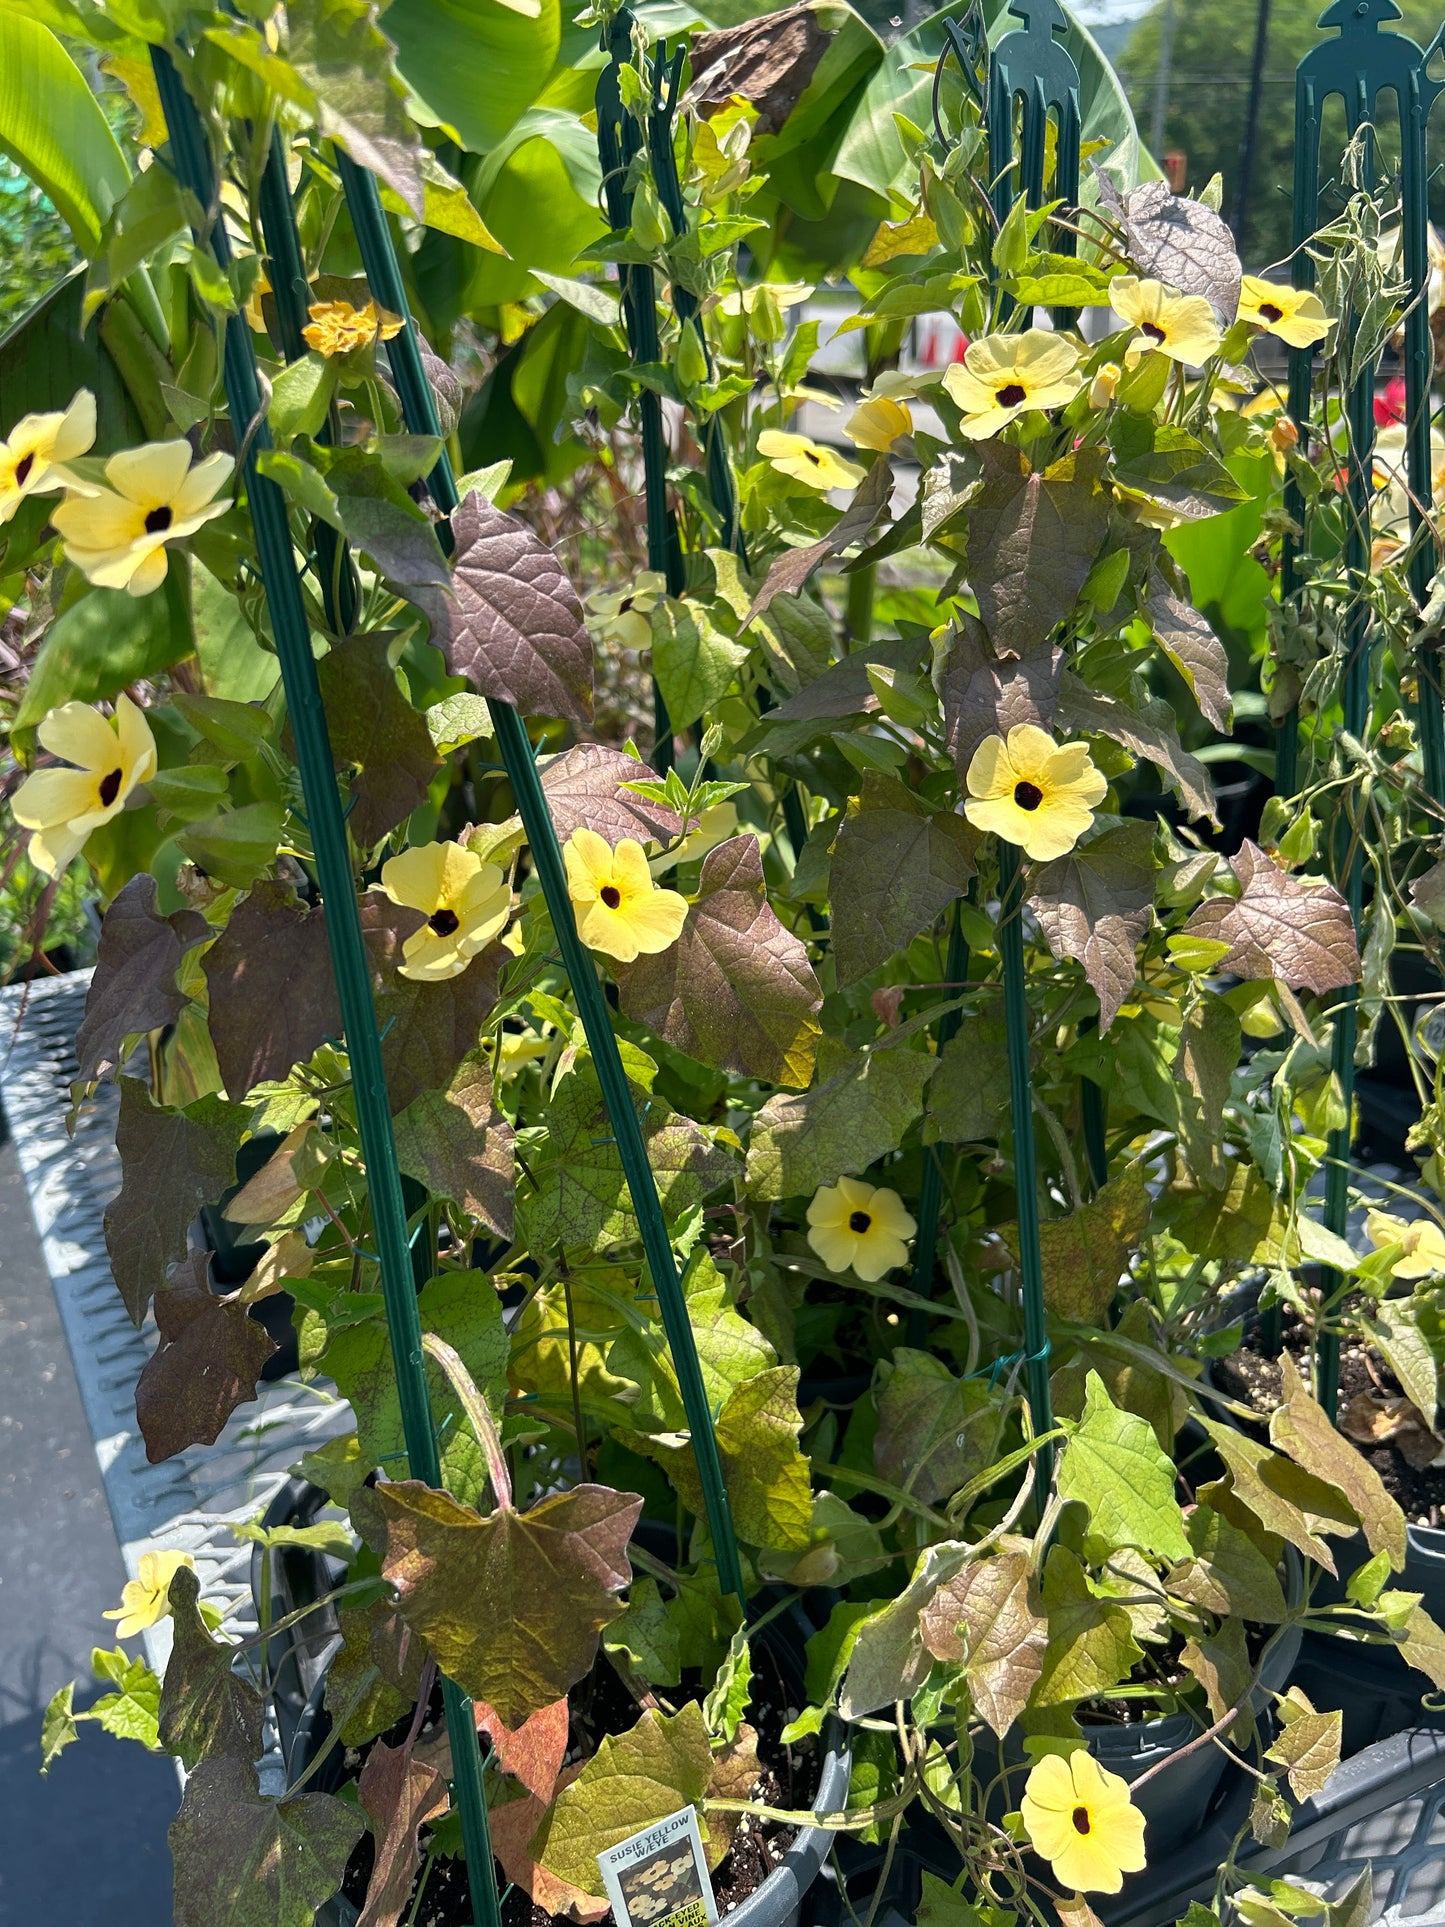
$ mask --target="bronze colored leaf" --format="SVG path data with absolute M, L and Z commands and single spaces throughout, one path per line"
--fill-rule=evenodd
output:
M 334 646 L 320 662 L 317 669 L 332 749 L 338 766 L 351 765 L 355 771 L 347 826 L 361 849 L 370 848 L 424 802 L 439 762 L 426 721 L 403 692 L 388 653 L 391 637 L 382 632 L 348 637 Z
M 465 497 L 452 518 L 455 542 L 451 593 L 420 592 L 437 642 L 452 673 L 465 676 L 482 695 L 508 702 L 525 714 L 561 718 L 585 727 L 592 721 L 593 653 L 577 595 L 557 559 L 533 531 L 474 491 Z
M 738 1537 L 749 1546 L 796 1552 L 807 1550 L 811 1543 L 812 1495 L 808 1463 L 798 1447 L 802 1421 L 797 1402 L 798 1367 L 778 1366 L 765 1369 L 735 1388 L 722 1403 L 714 1426 L 730 1508 Z M 673 1434 L 646 1435 L 627 1432 L 625 1442 L 661 1462 L 686 1505 L 699 1517 L 705 1516 L 703 1492 L 690 1439 Z
M 1150 1197 L 1139 1165 L 1131 1165 L 1123 1174 L 1106 1185 L 1092 1201 L 1063 1218 L 1045 1220 L 1040 1227 L 1046 1302 L 1054 1315 L 1082 1323 L 1100 1324 L 1149 1221 Z M 998 1233 L 1018 1261 L 1017 1225 L 998 1226 Z
M 1109 517 L 1109 498 L 1098 482 L 1105 456 L 1095 448 L 1068 454 L 1042 472 L 1033 470 L 1022 450 L 1003 442 L 984 442 L 979 447 L 985 480 L 970 504 L 968 530 L 969 578 L 986 632 L 997 657 L 1023 657 L 1044 644 L 1053 629 L 1071 613 L 1103 540 Z
M 158 914 L 156 879 L 147 872 L 132 878 L 108 905 L 102 924 L 96 961 L 75 1046 L 82 1082 L 90 1084 L 121 1065 L 126 1037 L 141 1035 L 176 1021 L 188 999 L 176 987 L 175 974 L 184 952 L 211 933 L 206 920 L 194 911 L 182 910 L 167 918 Z
M 1244 1701 L 1249 1692 L 1252 1670 L 1242 1621 L 1226 1617 L 1212 1635 L 1186 1640 L 1181 1653 L 1182 1664 L 1203 1688 L 1211 1715 L 1216 1721 Z M 1240 1722 L 1234 1722 L 1230 1729 L 1232 1736 L 1241 1737 Z
M 874 460 L 848 505 L 828 535 L 805 547 L 787 549 L 774 561 L 744 620 L 743 630 L 768 610 L 776 596 L 798 594 L 822 562 L 868 536 L 878 521 L 887 514 L 892 492 L 892 469 L 887 459 Z
M 1010 1111 L 1010 1096 L 1006 1028 L 1001 1014 L 965 1015 L 958 1034 L 948 1041 L 937 1060 L 937 1067 L 928 1085 L 924 1142 L 968 1143 L 997 1140 L 999 1133 L 1007 1128 Z
M 674 812 L 623 787 L 628 783 L 654 778 L 651 769 L 625 753 L 599 744 L 579 744 L 539 765 L 542 783 L 559 840 L 564 843 L 579 826 L 601 835 L 613 847 L 624 838 L 668 844 L 682 833 L 682 819 Z
M 358 1927 L 397 1927 L 410 1899 L 420 1860 L 418 1829 L 446 1813 L 450 1802 L 447 1785 L 439 1772 L 415 1757 L 410 1743 L 394 1748 L 380 1741 L 370 1750 L 357 1787 L 359 1803 L 371 1820 L 375 1844 L 375 1858 Z
M 377 1488 L 388 1526 L 384 1575 L 398 1590 L 400 1612 L 425 1640 L 446 1674 L 513 1728 L 560 1697 L 588 1672 L 596 1656 L 600 1629 L 623 1611 L 617 1595 L 632 1579 L 626 1548 L 643 1501 L 590 1483 L 544 1499 L 524 1514 L 502 1508 L 485 1518 L 443 1493 L 408 1480 Z
M 493 1849 L 508 1881 L 527 1893 L 540 1909 L 558 1919 L 579 1923 L 579 1927 L 601 1919 L 611 1911 L 606 1897 L 592 1897 L 550 1872 L 532 1857 L 531 1844 L 549 1804 L 530 1793 L 525 1793 L 490 1807 L 488 1817 Z M 564 1788 L 581 1773 L 580 1765 L 565 1770 L 559 1781 Z
M 1137 978 L 1136 947 L 1150 926 L 1155 878 L 1152 826 L 1141 822 L 1125 822 L 1102 831 L 1037 871 L 1029 901 L 1055 957 L 1078 959 L 1100 1003 L 1099 1030 L 1105 1033 L 1134 987 Z
M 758 839 L 749 833 L 715 847 L 704 860 L 698 893 L 678 941 L 665 952 L 616 968 L 623 1008 L 679 1049 L 715 1067 L 801 1090 L 812 1076 L 823 996 L 802 942 L 783 926 L 767 901 Z
M 1031 652 L 1024 660 L 1001 661 L 994 655 L 981 624 L 966 612 L 960 618 L 943 670 L 941 692 L 946 738 L 962 782 L 979 743 L 992 734 L 1005 736 L 1015 725 L 1028 724 L 1052 730 L 1065 654 L 1057 645 Z
M 762 1202 L 813 1193 L 819 1186 L 835 1184 L 839 1175 L 857 1173 L 898 1147 L 907 1128 L 919 1115 L 924 1087 L 938 1060 L 904 1048 L 885 1045 L 854 1055 L 836 1075 L 802 1095 L 774 1095 L 756 1115 L 749 1145 L 746 1176 L 749 1194 Z
M 209 990 L 208 1026 L 227 1093 L 239 1101 L 259 1083 L 283 1080 L 297 1063 L 305 1062 L 326 1038 L 340 1039 L 342 1031 L 323 908 L 303 906 L 287 884 L 262 879 L 238 905 L 202 963 Z
M 1174 194 L 1163 180 L 1148 181 L 1120 196 L 1112 181 L 1096 169 L 1101 201 L 1123 225 L 1129 258 L 1141 272 L 1185 293 L 1203 295 L 1214 309 L 1222 327 L 1230 326 L 1236 316 L 1241 282 L 1241 266 L 1230 230 L 1216 211 L 1198 200 Z
M 159 1713 L 159 1743 L 191 1772 L 203 1761 L 228 1755 L 248 1765 L 261 1754 L 262 1701 L 256 1690 L 233 1670 L 237 1647 L 214 1638 L 198 1611 L 199 1582 L 192 1569 L 181 1567 L 172 1578 L 169 1588 L 173 1641 L 162 1684 Z
M 748 1800 L 756 1798 L 761 1771 L 758 1755 L 758 1735 L 752 1727 L 742 1722 L 734 1739 L 714 1752 L 708 1790 L 708 1800 Z M 710 1811 L 707 1818 L 706 1863 L 714 1871 L 726 1857 L 744 1815 L 728 1811 Z
M 397 1154 L 402 1170 L 425 1184 L 432 1195 L 449 1200 L 467 1217 L 484 1223 L 503 1240 L 512 1237 L 514 1172 L 512 1127 L 494 1107 L 490 1067 L 484 1055 L 475 1052 L 464 1059 L 445 1090 L 421 1093 L 395 1120 Z
M 159 1463 L 194 1444 L 213 1444 L 236 1406 L 255 1397 L 260 1372 L 278 1348 L 266 1330 L 239 1305 L 214 1295 L 208 1286 L 209 1253 L 200 1252 L 171 1271 L 169 1284 L 155 1295 L 154 1312 L 161 1342 L 142 1370 L 136 1388 L 136 1413 L 150 1463 Z
M 1290 1787 L 1297 1800 L 1312 1799 L 1324 1791 L 1340 1763 L 1343 1715 L 1341 1711 L 1318 1712 L 1299 1686 L 1290 1686 L 1277 1706 L 1281 1729 L 1264 1757 L 1285 1768 Z
M 1144 604 L 1144 615 L 1162 649 L 1187 682 L 1203 714 L 1218 729 L 1227 733 L 1232 726 L 1232 701 L 1228 680 L 1229 665 L 1226 650 L 1204 615 L 1160 585 Z
M 1000 1738 L 1022 1712 L 1041 1673 L 1050 1624 L 1034 1610 L 1031 1600 L 1031 1559 L 1026 1551 L 1006 1551 L 970 1564 L 941 1588 L 920 1614 L 923 1642 L 937 1659 L 964 1666 L 975 1708 Z
M 1240 898 L 1212 897 L 1198 907 L 1185 927 L 1186 935 L 1224 942 L 1231 946 L 1216 968 L 1249 979 L 1278 978 L 1292 989 L 1307 989 L 1319 994 L 1359 983 L 1362 963 L 1348 906 L 1333 885 L 1318 879 L 1301 879 L 1285 871 L 1248 838 L 1230 863 L 1242 887 Z
M 425 913 L 407 906 L 394 904 L 379 888 L 362 893 L 358 905 L 365 946 L 380 988 L 395 988 L 399 966 L 404 961 L 403 948 L 406 939 L 422 928 L 426 921 Z
M 817 722 L 876 712 L 880 705 L 868 676 L 869 665 L 913 672 L 925 661 L 928 651 L 927 638 L 905 637 L 868 643 L 836 663 L 766 715 L 765 724 L 769 730 L 780 724 Z
M 832 39 L 809 0 L 798 0 L 797 4 L 739 25 L 697 35 L 692 44 L 693 85 L 688 89 L 687 104 L 703 113 L 724 106 L 736 94 L 755 106 L 758 117 L 753 130 L 756 136 L 778 133 L 808 85 Z
M 929 808 L 895 778 L 872 771 L 866 775 L 860 805 L 846 816 L 833 850 L 831 871 L 832 933 L 838 986 L 844 989 L 902 950 L 965 890 L 976 869 L 975 855 L 981 838 L 963 816 Z
M 984 1380 L 955 1378 L 944 1363 L 925 1352 L 901 1346 L 894 1354 L 887 1378 L 877 1396 L 878 1418 L 873 1450 L 875 1471 L 890 1484 L 908 1491 L 924 1504 L 934 1505 L 946 1500 L 989 1464 L 998 1435 L 997 1405 L 993 1393 Z
M 383 1065 L 392 1113 L 400 1112 L 427 1092 L 445 1092 L 462 1061 L 477 1047 L 483 1027 L 495 1006 L 500 972 L 510 953 L 495 943 L 475 957 L 459 975 L 439 982 L 420 982 L 398 976 L 377 1002 L 377 1021 L 381 1032 Z
M 1270 1440 L 1305 1470 L 1342 1490 L 1358 1517 L 1372 1553 L 1386 1552 L 1394 1572 L 1404 1570 L 1407 1548 L 1405 1517 L 1372 1464 L 1332 1426 L 1325 1412 L 1305 1388 L 1291 1355 L 1281 1353 L 1283 1402 L 1270 1420 Z
M 1334 1558 L 1321 1533 L 1351 1536 L 1360 1523 L 1344 1493 L 1335 1485 L 1231 1427 L 1208 1419 L 1203 1421 L 1224 1462 L 1232 1495 L 1269 1531 L 1288 1541 L 1332 1574 L 1337 1572 Z M 1212 1503 L 1212 1487 L 1200 1490 L 1201 1502 Z
M 350 1854 L 363 1830 L 363 1819 L 353 1807 L 324 1793 L 307 1793 L 276 1802 L 259 1794 L 251 1763 L 230 1755 L 203 1761 L 187 1782 L 179 1814 L 168 1831 L 174 1867 L 174 1927 L 312 1927 L 315 1911 L 337 1891 Z
M 388 1600 L 380 1600 L 363 1609 L 342 1608 L 338 1619 L 343 1642 L 332 1663 L 327 1678 L 326 1703 L 333 1720 L 340 1720 L 341 1738 L 347 1746 L 358 1747 L 389 1728 L 415 1705 L 425 1656 L 423 1645 Z M 363 1685 L 363 1677 L 374 1671 L 375 1677 Z
M 481 1701 L 475 1705 L 476 1729 L 490 1740 L 497 1766 L 512 1776 L 543 1803 L 551 1801 L 569 1744 L 569 1710 L 567 1698 L 563 1697 L 533 1713 L 515 1729 L 505 1726 L 493 1707 Z
M 1060 680 L 1056 723 L 1061 732 L 1085 732 L 1103 735 L 1153 764 L 1194 817 L 1217 821 L 1217 808 L 1212 783 L 1206 767 L 1182 748 L 1174 715 L 1165 703 L 1152 699 L 1134 703 L 1095 691 L 1065 669 Z
M 104 1233 L 116 1284 L 135 1325 L 141 1325 L 152 1293 L 162 1287 L 168 1266 L 186 1256 L 188 1227 L 202 1205 L 215 1199 L 234 1181 L 236 1153 L 250 1113 L 215 1096 L 204 1097 L 181 1111 L 155 1106 L 144 1082 L 121 1075 L 116 1143 L 122 1166 L 122 1188 L 104 1209 Z

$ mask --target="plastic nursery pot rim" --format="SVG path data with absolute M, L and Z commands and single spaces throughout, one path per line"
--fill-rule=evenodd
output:
M 754 1892 L 727 1913 L 727 1927 L 792 1927 L 799 1917 L 803 1896 L 818 1877 L 835 1837 L 834 1829 L 818 1826 L 801 1827 L 782 1860 Z M 295 1715 L 286 1767 L 289 1785 L 304 1774 L 330 1727 L 323 1700 L 330 1667 L 341 1642 L 335 1637 L 318 1655 L 319 1673 Z M 823 1754 L 819 1784 L 812 1811 L 819 1815 L 835 1815 L 846 1808 L 851 1772 L 851 1749 L 846 1725 L 834 1715 L 825 1721 L 820 1738 Z M 297 1477 L 280 1490 L 264 1518 L 268 1525 L 311 1521 L 327 1496 Z M 257 1545 L 251 1563 L 252 1586 L 259 1615 L 262 1560 L 273 1559 L 271 1614 L 277 1619 L 293 1607 L 286 1562 Z M 359 1912 L 338 1893 L 317 1912 L 318 1927 L 353 1927 Z M 313 1567 L 314 1598 L 329 1587 L 325 1555 L 313 1550 L 290 1548 L 289 1553 L 305 1552 L 305 1562 Z M 283 1668 L 294 1677 L 295 1664 Z

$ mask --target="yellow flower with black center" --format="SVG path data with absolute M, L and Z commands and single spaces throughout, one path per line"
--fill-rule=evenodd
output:
M 807 1209 L 808 1244 L 830 1270 L 841 1273 L 850 1269 L 865 1282 L 876 1282 L 889 1271 L 905 1264 L 908 1259 L 907 1241 L 915 1234 L 918 1225 L 894 1190 L 844 1176 L 834 1185 L 819 1188 Z
M 400 317 L 379 307 L 373 298 L 359 308 L 344 299 L 311 303 L 308 309 L 309 322 L 301 333 L 309 347 L 329 359 L 348 355 L 394 338 L 405 325 Z
M 92 392 L 81 388 L 65 411 L 26 414 L 0 443 L 0 526 L 9 521 L 27 496 L 52 492 L 70 485 L 71 478 L 65 473 L 64 464 L 90 450 L 96 431 L 96 404 Z
M 31 831 L 28 855 L 43 874 L 58 878 L 80 851 L 91 833 L 121 812 L 135 787 L 149 780 L 157 768 L 157 750 L 144 712 L 123 693 L 117 697 L 113 722 L 81 702 L 70 702 L 50 712 L 36 731 L 42 747 L 78 767 L 41 769 L 28 776 L 12 800 L 15 821 Z
M 1409 1221 L 1378 1210 L 1372 1210 L 1366 1215 L 1365 1230 L 1376 1250 L 1397 1244 L 1402 1247 L 1401 1257 L 1391 1267 L 1392 1276 L 1403 1279 L 1419 1279 L 1445 1272 L 1445 1233 L 1434 1220 L 1427 1218 Z
M 585 827 L 572 832 L 564 849 L 569 895 L 577 916 L 579 935 L 588 947 L 627 964 L 641 955 L 666 951 L 680 936 L 690 907 L 683 895 L 655 886 L 641 843 L 626 837 L 613 848 L 601 835 Z
M 859 403 L 846 425 L 845 431 L 852 442 L 857 446 L 888 454 L 898 439 L 912 434 L 914 425 L 910 409 L 904 402 L 885 396 L 878 396 Z
M 1011 727 L 1006 740 L 997 734 L 986 738 L 975 751 L 967 771 L 965 813 L 975 827 L 1021 847 L 1030 858 L 1045 862 L 1066 854 L 1093 823 L 1093 811 L 1106 795 L 1108 783 L 1092 763 L 1086 743 L 1059 745 L 1047 732 L 1030 723 Z
M 588 610 L 598 618 L 601 625 L 601 639 L 614 642 L 624 648 L 639 650 L 649 647 L 651 642 L 651 612 L 666 595 L 666 580 L 662 572 L 641 571 L 632 589 L 595 591 L 587 599 Z
M 1158 281 L 1129 275 L 1115 277 L 1109 284 L 1109 299 L 1117 315 L 1137 329 L 1135 347 L 1157 351 L 1173 361 L 1198 367 L 1218 352 L 1223 338 L 1213 308 L 1203 296 L 1184 295 Z
M 1329 331 L 1330 319 L 1317 294 L 1250 275 L 1243 275 L 1238 310 L 1238 320 L 1277 336 L 1292 347 L 1303 348 L 1322 340 Z
M 137 1578 L 127 1582 L 123 1588 L 120 1607 L 102 1612 L 102 1617 L 119 1622 L 115 1635 L 120 1639 L 130 1638 L 154 1625 L 169 1614 L 169 1587 L 180 1569 L 197 1570 L 191 1553 L 175 1551 L 147 1551 L 140 1556 Z
M 419 981 L 436 982 L 456 977 L 504 929 L 511 911 L 511 888 L 502 870 L 455 841 L 414 846 L 389 859 L 381 871 L 380 886 L 393 903 L 423 912 L 427 922 L 405 939 L 400 975 Z
M 777 430 L 764 430 L 758 439 L 758 451 L 777 471 L 814 489 L 825 491 L 856 486 L 862 479 L 864 471 L 831 448 L 814 442 L 809 437 Z
M 1098 1764 L 1086 1748 L 1080 1747 L 1066 1757 L 1051 1753 L 1038 1761 L 1029 1773 L 1019 1810 L 1033 1850 L 1049 1863 L 1062 1886 L 1077 1892 L 1119 1893 L 1125 1875 L 1145 1868 L 1144 1815 L 1132 1802 L 1126 1780 Z
M 961 363 L 953 363 L 943 377 L 943 387 L 962 412 L 961 432 L 971 440 L 991 437 L 1028 410 L 1046 410 L 1065 405 L 1076 397 L 1082 386 L 1077 348 L 1068 339 L 1046 329 L 1032 328 L 1018 334 L 986 336 L 969 343 Z
M 191 446 L 182 439 L 119 452 L 105 464 L 106 487 L 75 484 L 52 518 L 70 559 L 96 586 L 125 589 L 133 596 L 145 595 L 163 584 L 167 570 L 166 546 L 192 535 L 208 521 L 225 513 L 230 503 L 214 499 L 235 468 L 232 456 L 221 451 L 193 464 Z

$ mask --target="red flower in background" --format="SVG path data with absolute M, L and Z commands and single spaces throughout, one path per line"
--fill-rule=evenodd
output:
M 1405 412 L 1406 390 L 1404 379 L 1398 376 L 1388 381 L 1383 396 L 1376 394 L 1373 404 L 1376 425 L 1383 428 L 1393 423 L 1403 421 Z

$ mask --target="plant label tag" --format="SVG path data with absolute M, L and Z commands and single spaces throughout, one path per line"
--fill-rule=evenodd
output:
M 597 1860 L 618 1927 L 714 1927 L 718 1917 L 695 1808 L 690 1806 L 598 1854 Z

